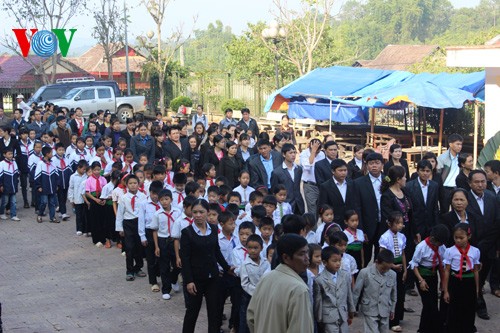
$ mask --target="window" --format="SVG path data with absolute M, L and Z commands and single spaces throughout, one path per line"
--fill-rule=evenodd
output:
M 95 94 L 94 89 L 90 89 L 88 90 L 84 90 L 80 95 L 80 100 L 91 100 L 95 99 Z
M 58 99 L 63 95 L 64 95 L 63 91 L 59 88 L 55 87 L 48 87 L 42 93 L 40 101 L 49 101 L 53 99 Z
M 98 98 L 101 99 L 111 98 L 111 96 L 110 89 L 98 89 Z

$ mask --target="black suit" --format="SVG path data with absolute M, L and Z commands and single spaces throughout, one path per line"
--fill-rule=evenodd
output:
M 348 172 L 348 176 L 347 177 L 352 180 L 354 180 L 358 178 L 363 176 L 363 173 L 356 163 L 354 157 L 352 160 L 347 163 Z
M 324 204 L 327 204 L 333 207 L 334 215 L 334 222 L 340 225 L 344 229 L 346 228 L 344 220 L 345 211 L 355 209 L 355 194 L 354 185 L 351 180 L 345 180 L 347 188 L 346 193 L 346 199 L 345 202 L 333 178 L 330 178 L 329 180 L 321 184 L 319 190 L 319 195 L 317 205 L 319 207 Z
M 248 168 L 250 175 L 250 181 L 249 185 L 255 189 L 256 189 L 260 186 L 265 186 L 267 189 L 268 183 L 268 176 L 266 172 L 265 168 L 261 160 L 261 155 L 257 153 L 257 155 L 248 160 Z M 272 150 L 271 153 L 273 166 L 273 170 L 278 167 L 282 164 L 282 158 L 280 154 L 276 151 Z
M 226 184 L 232 188 L 238 187 L 239 183 L 238 179 L 240 173 L 243 168 L 243 162 L 237 154 L 235 157 L 224 156 L 220 161 L 217 171 L 217 176 L 225 176 L 229 182 Z
M 468 178 L 463 172 L 464 171 L 460 171 L 460 172 L 457 176 L 455 181 L 456 183 L 456 187 L 462 188 L 466 190 L 466 191 L 470 191 L 471 189 L 469 185 Z
M 405 169 L 406 177 L 408 177 L 410 176 L 409 171 L 409 169 L 407 161 L 405 159 L 401 158 L 399 162 L 400 162 L 401 166 Z M 383 173 L 386 174 L 387 174 L 390 167 L 394 166 L 394 162 L 393 162 L 392 158 L 389 158 L 388 162 L 385 163 L 383 169 Z
M 453 236 L 453 229 L 460 221 L 456 213 L 453 209 L 440 217 L 440 223 L 445 225 L 448 229 L 450 233 L 449 238 L 445 245 L 449 248 L 455 244 Z M 470 226 L 471 238 L 469 243 L 473 246 L 477 246 L 479 242 L 478 243 L 479 234 L 484 231 L 483 225 L 480 221 L 480 219 L 477 215 L 467 212 L 467 220 Z
M 251 118 L 249 120 L 249 124 L 247 125 L 242 118 L 237 124 L 237 128 L 238 127 L 246 131 L 249 129 L 253 132 L 252 137 L 257 138 L 259 135 L 259 128 L 257 123 L 255 119 Z
M 355 197 L 355 209 L 358 214 L 359 220 L 359 228 L 364 231 L 368 239 L 364 246 L 365 266 L 370 262 L 372 254 L 372 246 L 375 246 L 375 257 L 378 253 L 379 245 L 378 246 L 379 236 L 387 229 L 385 223 L 381 223 L 379 216 L 380 212 L 371 180 L 369 174 L 359 178 L 354 181 Z M 383 179 L 383 174 L 381 174 L 380 179 Z
M 331 161 L 329 160 L 325 157 L 325 158 L 315 163 L 314 168 L 314 172 L 316 183 L 319 186 L 327 181 L 332 178 L 332 174 Z
M 287 196 L 286 201 L 291 205 L 293 213 L 299 214 L 303 214 L 305 211 L 305 207 L 303 198 L 300 191 L 300 183 L 303 171 L 301 166 L 296 166 L 294 170 L 294 178 L 293 181 L 287 169 L 283 168 L 282 165 L 274 169 L 271 176 L 271 188 L 273 188 L 278 184 L 283 184 L 286 188 L 287 192 Z
M 181 140 L 180 142 L 182 150 L 175 143 L 170 140 L 167 140 L 165 144 L 165 151 L 167 154 L 172 160 L 173 165 L 174 167 L 178 160 L 183 159 L 190 161 L 190 152 L 189 145 L 185 140 Z
M 437 224 L 439 220 L 439 191 L 438 184 L 433 181 L 428 181 L 427 190 L 427 198 L 425 202 L 424 199 L 422 189 L 418 180 L 416 179 L 407 183 L 405 189 L 411 200 L 413 210 L 412 219 L 414 235 L 420 234 L 422 240 L 428 236 L 429 236 L 431 228 Z

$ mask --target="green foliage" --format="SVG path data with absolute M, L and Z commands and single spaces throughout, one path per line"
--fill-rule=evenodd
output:
M 474 117 L 474 106 L 467 106 L 461 109 L 445 109 L 444 113 L 443 132 L 448 134 L 455 133 L 459 133 L 464 134 L 473 133 Z M 429 109 L 425 108 L 423 112 L 426 112 L 426 119 L 429 126 L 430 126 L 437 132 L 439 131 L 440 117 L 440 110 L 433 109 Z
M 223 101 L 221 105 L 221 110 L 224 111 L 227 109 L 238 110 L 240 110 L 246 106 L 245 102 L 239 99 L 227 99 Z
M 192 107 L 193 103 L 193 102 L 190 97 L 184 96 L 178 96 L 170 101 L 170 109 L 175 112 L 177 112 L 178 108 L 182 105 L 184 105 L 186 107 Z

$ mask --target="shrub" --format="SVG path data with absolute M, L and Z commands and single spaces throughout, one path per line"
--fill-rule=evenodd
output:
M 246 107 L 246 103 L 243 101 L 239 99 L 227 99 L 222 102 L 221 107 L 222 112 L 224 112 L 227 108 L 234 110 L 240 110 L 245 107 Z
M 184 105 L 186 107 L 192 107 L 193 103 L 193 102 L 190 97 L 184 96 L 179 96 L 171 100 L 170 104 L 170 108 L 173 112 L 177 112 L 178 108 L 182 105 Z

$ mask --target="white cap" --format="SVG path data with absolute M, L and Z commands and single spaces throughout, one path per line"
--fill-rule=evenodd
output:
M 24 99 L 24 96 L 21 94 L 20 94 L 15 98 L 18 99 Z

